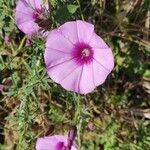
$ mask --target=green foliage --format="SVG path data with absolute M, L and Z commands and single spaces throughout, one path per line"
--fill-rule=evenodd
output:
M 9 34 L 12 33 L 12 35 L 15 30 L 16 32 L 16 27 L 14 17 L 14 13 L 13 9 L 15 6 L 15 0 L 7 1 L 2 1 L 4 0 L 0 1 L 0 40 L 1 38 L 0 42 L 4 37 L 5 35 L 9 33 Z
M 66 4 L 64 5 L 59 7 L 56 12 L 55 21 L 57 21 L 59 23 L 63 23 L 72 18 L 73 16 L 76 12 L 79 7 L 78 5 Z
M 104 145 L 104 149 L 108 150 L 117 149 L 115 150 L 119 149 L 118 145 L 116 144 L 118 143 L 117 140 L 117 134 L 119 126 L 117 123 L 112 120 L 111 119 L 111 123 L 110 121 L 109 123 L 105 125 L 106 124 L 103 124 L 104 128 L 103 126 L 103 131 L 102 135 L 99 135 L 99 140 L 100 144 Z
M 66 114 L 64 114 L 59 110 L 52 107 L 49 112 L 48 115 L 50 119 L 50 121 L 51 119 L 53 123 L 58 124 L 63 122 L 64 120 L 64 115 Z

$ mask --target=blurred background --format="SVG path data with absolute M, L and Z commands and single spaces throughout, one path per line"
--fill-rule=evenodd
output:
M 58 134 L 67 134 L 69 129 L 73 124 L 74 114 L 81 106 L 80 121 L 77 129 L 81 134 L 81 144 L 83 150 L 150 150 L 150 0 L 72 0 L 49 0 L 51 7 L 51 30 L 67 21 L 79 19 L 83 19 L 95 25 L 95 30 L 108 44 L 112 48 L 115 59 L 115 68 L 104 84 L 91 93 L 85 96 L 80 95 L 80 104 L 75 100 L 72 92 L 68 92 L 49 79 L 46 73 L 43 59 L 44 45 L 45 41 L 40 37 L 33 37 L 31 45 L 26 43 L 26 36 L 16 27 L 15 18 L 15 9 L 17 0 L 8 0 L 10 1 L 0 0 L 0 84 L 5 85 L 4 91 L 0 93 L 0 150 L 30 150 L 34 149 L 36 140 L 39 136 Z

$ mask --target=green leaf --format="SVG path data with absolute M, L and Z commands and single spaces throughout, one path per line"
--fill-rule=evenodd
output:
M 69 18 L 73 17 L 73 13 L 74 15 L 77 10 L 79 6 L 77 5 L 67 4 L 69 5 L 64 5 L 58 8 L 55 16 L 55 20 L 59 23 L 63 23 L 67 21 L 69 20 L 67 19 L 71 19 Z
M 117 65 L 122 66 L 122 65 L 124 62 L 125 58 L 120 56 L 118 56 L 116 57 L 117 63 Z
M 69 4 L 71 5 L 67 5 L 67 8 L 70 14 L 74 14 L 77 10 L 79 7 L 78 5 L 73 5 Z

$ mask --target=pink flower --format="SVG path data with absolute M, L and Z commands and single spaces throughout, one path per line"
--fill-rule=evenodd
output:
M 66 150 L 67 142 L 67 137 L 66 137 L 62 135 L 53 135 L 55 136 L 51 136 L 47 137 L 49 136 L 43 138 L 39 138 L 37 141 L 36 146 L 36 150 Z M 71 150 L 77 150 L 77 148 L 73 145 L 71 148 Z
M 29 36 L 31 36 L 35 33 L 38 33 L 40 29 L 44 28 L 45 29 L 46 27 L 47 29 L 50 24 L 48 19 L 47 16 L 46 12 L 43 10 L 48 11 L 47 8 L 48 4 L 47 6 L 44 2 L 44 0 L 19 0 L 17 4 L 16 11 L 16 23 L 19 29 L 23 32 Z
M 94 31 L 94 26 L 88 22 L 78 20 L 78 21 L 67 22 L 58 28 L 50 32 L 48 36 L 46 44 L 46 48 L 44 56 L 45 62 L 47 69 L 48 75 L 56 82 L 60 84 L 67 90 L 72 91 L 83 94 L 86 94 L 94 90 L 96 86 L 103 84 L 107 77 L 114 67 L 114 58 L 111 50 L 101 37 L 98 36 Z

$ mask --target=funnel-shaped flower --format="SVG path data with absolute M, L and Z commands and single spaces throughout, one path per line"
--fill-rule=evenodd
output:
M 43 138 L 39 138 L 37 141 L 36 146 L 36 150 L 66 150 L 67 142 L 67 137 L 66 137 L 62 135 L 53 135 L 55 136 L 51 136 L 47 137 L 49 136 Z M 71 150 L 77 150 L 77 148 L 73 145 L 71 148 Z
M 40 29 L 45 28 L 47 28 L 50 24 L 48 19 L 47 18 L 46 14 L 47 6 L 49 6 L 44 3 L 44 0 L 19 0 L 17 4 L 16 11 L 16 23 L 19 29 L 26 34 L 30 36 L 31 36 L 35 33 L 38 33 Z
M 94 31 L 94 27 L 92 24 L 82 21 L 77 21 L 67 22 L 58 28 L 50 32 L 46 44 L 46 48 L 44 56 L 48 74 L 54 81 L 62 85 L 65 89 L 79 93 L 86 94 L 94 90 L 96 86 L 101 85 L 105 80 L 108 75 L 112 70 L 114 66 L 114 60 L 113 55 L 111 50 L 101 37 L 98 36 Z

